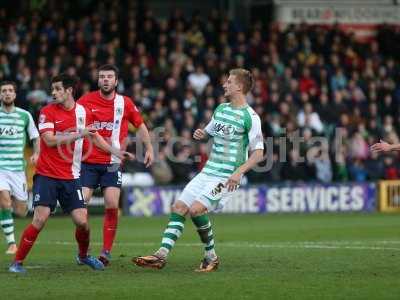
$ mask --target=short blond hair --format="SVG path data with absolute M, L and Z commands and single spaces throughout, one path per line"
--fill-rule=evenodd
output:
M 243 93 L 246 94 L 252 89 L 254 82 L 253 77 L 250 71 L 242 68 L 237 68 L 229 71 L 229 74 L 235 76 L 237 81 L 243 86 Z

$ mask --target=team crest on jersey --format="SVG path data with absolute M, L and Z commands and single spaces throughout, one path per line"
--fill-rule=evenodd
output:
M 45 122 L 46 118 L 47 117 L 43 114 L 42 113 L 39 117 L 39 123 L 41 123 L 41 124 Z

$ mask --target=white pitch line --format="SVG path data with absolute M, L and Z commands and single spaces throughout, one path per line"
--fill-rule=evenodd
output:
M 387 244 L 400 244 L 400 241 L 392 240 L 389 240 L 385 241 L 380 241 L 376 243 Z
M 332 241 L 328 242 L 294 242 L 272 243 L 267 244 L 246 242 L 239 242 L 217 243 L 217 247 L 236 248 L 262 248 L 269 249 L 278 248 L 283 249 L 287 248 L 296 249 L 316 249 L 339 250 L 364 250 L 387 251 L 389 250 L 394 251 L 400 251 L 400 248 L 379 246 L 373 246 L 374 243 L 391 242 L 393 241 L 370 241 L 362 243 L 360 240 L 357 244 L 345 244 L 345 241 L 337 241 L 338 243 Z M 146 242 L 142 243 L 134 242 L 121 242 L 116 244 L 116 246 L 158 246 L 160 243 Z M 38 242 L 39 244 L 58 245 L 64 245 L 68 246 L 77 244 L 75 242 L 61 241 L 49 241 L 47 242 Z M 200 243 L 178 243 L 177 246 L 188 247 L 199 247 L 203 245 Z M 99 242 L 91 242 L 91 245 L 103 245 Z

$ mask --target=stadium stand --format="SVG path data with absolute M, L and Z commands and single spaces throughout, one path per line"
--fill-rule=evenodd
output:
M 251 68 L 255 78 L 255 87 L 248 96 L 250 103 L 261 117 L 265 138 L 274 136 L 274 164 L 269 172 L 251 172 L 248 176 L 249 181 L 255 183 L 289 180 L 300 181 L 363 181 L 381 178 L 399 179 L 398 156 L 371 156 L 367 146 L 380 139 L 399 144 L 400 120 L 398 110 L 400 102 L 399 67 L 400 31 L 387 25 L 382 25 L 375 40 L 367 44 L 360 43 L 350 34 L 346 34 L 334 27 L 294 25 L 284 30 L 257 21 L 247 28 L 214 9 L 206 20 L 196 13 L 190 18 L 185 17 L 180 10 L 171 11 L 169 19 L 156 19 L 149 8 L 139 14 L 135 5 L 123 10 L 114 2 L 106 2 L 87 10 L 75 10 L 63 4 L 53 14 L 43 14 L 33 11 L 15 18 L 7 16 L 4 8 L 0 12 L 0 56 L 0 80 L 15 80 L 18 84 L 18 106 L 27 109 L 36 117 L 41 106 L 50 101 L 49 88 L 51 77 L 63 71 L 80 77 L 79 95 L 97 88 L 96 68 L 103 63 L 114 63 L 122 70 L 118 91 L 132 97 L 144 115 L 149 129 L 164 128 L 158 156 L 159 161 L 148 171 L 139 162 L 124 165 L 125 172 L 150 172 L 157 184 L 184 184 L 192 174 L 202 168 L 207 157 L 205 145 L 192 144 L 191 136 L 194 129 L 207 123 L 215 106 L 224 101 L 221 84 L 226 78 L 228 70 L 233 67 Z M 319 135 L 333 140 L 340 126 L 342 136 L 340 152 L 334 152 L 334 143 L 330 143 L 330 148 L 316 148 L 316 160 L 297 163 L 296 158 L 310 152 L 310 144 L 302 143 L 299 150 L 292 149 L 289 141 L 287 163 L 278 157 L 280 136 L 298 133 L 306 141 Z M 169 141 L 177 136 L 184 138 L 171 149 Z M 177 159 L 172 161 L 167 158 L 172 151 Z M 127 149 L 135 150 L 133 142 Z

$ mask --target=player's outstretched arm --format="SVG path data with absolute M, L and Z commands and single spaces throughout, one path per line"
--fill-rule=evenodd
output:
M 69 144 L 81 138 L 89 135 L 89 133 L 86 129 L 81 132 L 77 133 L 71 133 L 67 135 L 56 136 L 53 132 L 49 131 L 45 132 L 41 134 L 41 137 L 45 143 L 48 147 L 56 147 L 59 145 L 65 144 Z
M 400 144 L 390 144 L 382 140 L 379 141 L 381 142 L 373 144 L 370 148 L 372 152 L 377 153 L 384 152 L 384 153 L 392 151 L 400 151 Z
M 154 152 L 153 147 L 151 141 L 150 135 L 146 126 L 143 122 L 138 128 L 138 134 L 140 138 L 144 144 L 146 148 L 145 156 L 144 159 L 144 163 L 146 167 L 150 167 L 153 164 L 154 160 Z
M 105 141 L 103 137 L 96 131 L 90 131 L 90 135 L 89 135 L 92 139 L 93 142 L 97 147 L 105 152 L 112 154 L 116 156 L 122 160 L 125 159 L 133 160 L 135 157 L 134 155 L 128 152 L 124 151 L 122 151 L 114 147 L 113 147 Z
M 263 149 L 255 149 L 251 154 L 247 161 L 238 168 L 228 179 L 225 185 L 228 189 L 228 191 L 232 191 L 236 189 L 240 182 L 241 176 L 258 164 L 263 158 Z

